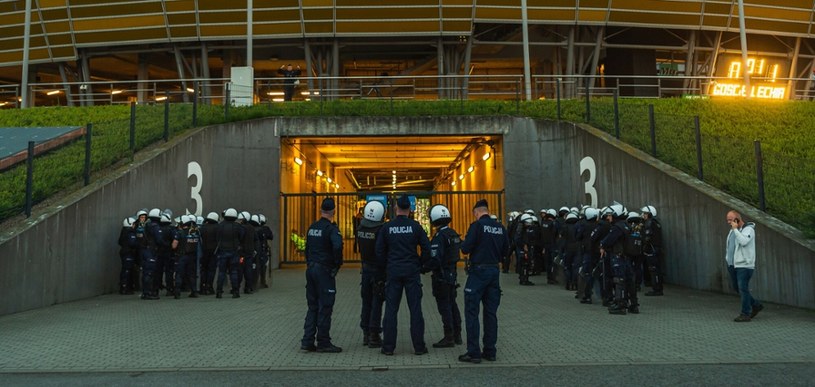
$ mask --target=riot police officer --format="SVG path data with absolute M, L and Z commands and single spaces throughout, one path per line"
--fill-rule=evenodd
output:
M 238 212 L 232 207 L 224 211 L 224 220 L 217 226 L 215 231 L 217 244 L 216 251 L 218 274 L 216 290 L 216 298 L 222 298 L 223 288 L 228 267 L 231 286 L 231 293 L 233 298 L 239 298 L 240 296 L 241 269 L 240 258 L 242 251 L 242 244 L 245 235 L 245 231 L 244 227 L 235 222 L 238 216 Z
M 561 256 L 566 284 L 565 285 L 565 290 L 577 290 L 578 269 L 582 256 L 581 249 L 582 231 L 578 224 L 578 215 L 570 211 L 565 217 L 564 223 L 561 226 L 559 236 L 562 248 L 561 252 Z
M 257 267 L 255 259 L 256 251 L 256 244 L 255 227 L 250 222 L 251 216 L 249 212 L 243 210 L 238 217 L 238 222 L 244 229 L 244 236 L 241 245 L 241 256 L 240 263 L 242 270 L 244 289 L 244 294 L 252 294 L 254 291 L 255 274 Z
M 535 285 L 528 279 L 533 270 L 534 262 L 540 248 L 540 227 L 533 215 L 526 213 L 521 216 L 521 243 L 516 253 L 520 285 L 529 286 Z
M 580 278 L 582 281 L 582 288 L 579 288 L 580 302 L 584 304 L 591 304 L 594 282 L 594 273 L 600 259 L 600 246 L 599 244 L 600 238 L 595 238 L 595 234 L 598 227 L 599 210 L 595 208 L 586 208 L 584 211 L 585 218 L 582 225 L 583 229 L 582 231 L 583 237 L 581 242 L 582 254 L 582 263 L 580 271 Z
M 119 253 L 122 267 L 121 265 L 119 288 L 119 294 L 126 295 L 133 294 L 134 285 L 131 273 L 134 268 L 139 246 L 136 234 L 135 225 L 136 219 L 131 217 L 123 219 L 122 227 L 118 241 L 120 248 Z
M 509 254 L 502 260 L 503 268 L 503 273 L 509 273 L 511 262 L 512 253 L 516 254 L 516 273 L 518 265 L 518 258 L 516 240 L 515 236 L 520 235 L 517 230 L 522 227 L 521 218 L 521 214 L 517 211 L 513 211 L 509 213 L 507 230 L 510 237 L 510 248 L 511 254 Z
M 166 288 L 165 296 L 172 296 L 174 293 L 175 283 L 174 279 L 175 271 L 175 260 L 172 250 L 172 242 L 175 237 L 176 230 L 172 223 L 171 214 L 165 211 L 160 214 L 159 221 L 159 238 L 157 241 L 158 250 L 157 248 L 158 270 L 159 274 L 155 277 L 156 282 L 155 286 L 157 289 Z M 162 278 L 164 281 L 162 286 Z
M 362 216 L 356 229 L 355 240 L 362 259 L 361 284 L 361 296 L 362 302 L 360 322 L 360 327 L 363 332 L 363 344 L 371 348 L 378 348 L 382 346 L 382 309 L 384 301 L 384 297 L 386 274 L 385 269 L 386 263 L 383 257 L 376 256 L 376 239 L 379 231 L 384 223 L 385 209 L 384 205 L 378 201 L 370 201 L 361 210 Z
M 142 293 L 141 298 L 145 300 L 159 300 L 158 291 L 156 284 L 156 278 L 161 276 L 159 269 L 157 256 L 158 242 L 162 237 L 159 225 L 161 215 L 159 208 L 154 208 L 148 213 L 147 218 L 140 216 L 139 221 L 136 226 L 136 234 L 139 245 L 139 252 L 142 269 Z
M 641 210 L 643 220 L 644 238 L 643 252 L 650 277 L 652 290 L 645 293 L 646 296 L 663 296 L 663 287 L 662 266 L 661 262 L 662 258 L 662 237 L 661 226 L 659 222 L 656 218 L 657 211 L 655 207 L 650 205 L 646 205 Z
M 433 265 L 434 267 L 431 277 L 432 283 L 432 293 L 436 301 L 443 325 L 444 337 L 438 342 L 433 344 L 433 348 L 444 348 L 453 347 L 457 344 L 462 344 L 461 333 L 461 314 L 456 301 L 457 277 L 457 263 L 460 257 L 461 238 L 457 232 L 448 225 L 452 219 L 448 207 L 438 204 L 429 209 L 429 218 L 431 223 L 436 229 L 436 233 L 431 241 L 431 260 L 435 261 Z
M 184 215 L 181 218 L 181 227 L 180 231 L 176 233 L 172 246 L 177 254 L 177 260 L 175 270 L 175 281 L 174 298 L 179 300 L 180 296 L 181 288 L 186 285 L 190 290 L 189 298 L 198 298 L 196 273 L 201 253 L 201 236 L 194 216 Z
M 200 295 L 210 295 L 215 294 L 213 286 L 216 270 L 216 253 L 217 242 L 216 231 L 219 219 L 219 215 L 214 212 L 209 212 L 200 228 L 202 247 L 202 255 L 200 263 Z
M 259 280 L 261 288 L 268 288 L 266 273 L 270 256 L 269 242 L 273 240 L 273 232 L 266 224 L 266 217 L 262 214 L 257 214 L 259 226 L 255 229 L 259 247 L 257 249 L 257 261 L 258 269 L 256 272 L 256 284 Z
M 547 284 L 559 284 L 556 279 L 557 273 L 556 267 L 554 263 L 554 258 L 557 248 L 558 223 L 556 222 L 557 212 L 553 209 L 547 209 L 541 221 L 541 236 L 542 258 L 543 263 L 542 268 L 547 272 Z
M 609 313 L 624 315 L 628 312 L 639 313 L 637 301 L 636 288 L 634 284 L 634 272 L 630 261 L 625 253 L 625 246 L 629 228 L 626 222 L 627 212 L 622 204 L 616 202 L 608 206 L 611 212 L 607 215 L 607 219 L 611 224 L 609 232 L 601 242 L 601 257 L 610 256 L 612 278 L 614 289 L 614 302 L 609 308 Z
M 498 326 L 497 311 L 500 303 L 501 293 L 499 278 L 499 262 L 509 251 L 509 241 L 506 229 L 500 224 L 490 219 L 488 215 L 488 202 L 482 198 L 474 205 L 473 214 L 476 220 L 470 225 L 464 241 L 461 247 L 462 253 L 469 254 L 468 267 L 468 277 L 464 288 L 465 310 L 465 317 L 467 332 L 467 352 L 459 357 L 459 361 L 475 363 L 480 363 L 482 358 L 489 361 L 495 361 L 497 353 L 496 347 Z M 480 341 L 479 309 L 481 304 L 484 304 L 483 319 L 484 324 L 483 351 Z
M 422 292 L 420 274 L 429 271 L 430 242 L 424 229 L 415 220 L 408 218 L 411 210 L 411 202 L 405 194 L 398 198 L 396 208 L 396 218 L 382 226 L 377 237 L 376 252 L 378 257 L 386 257 L 387 277 L 385 295 L 386 303 L 383 323 L 384 337 L 381 353 L 392 356 L 396 345 L 397 327 L 397 314 L 404 290 L 410 312 L 410 331 L 415 355 L 422 355 L 428 353 L 424 338 L 424 320 L 421 307 Z M 417 245 L 421 250 L 421 255 L 417 254 Z
M 333 221 L 335 210 L 335 203 L 332 198 L 328 197 L 321 202 L 321 218 L 310 226 L 307 233 L 305 253 L 307 262 L 306 279 L 306 295 L 308 307 L 304 325 L 304 333 L 301 343 L 301 350 L 311 352 L 338 353 L 343 350 L 331 342 L 330 332 L 331 320 L 336 293 L 336 282 L 335 277 L 343 262 L 343 243 L 340 231 Z M 317 342 L 315 346 L 315 335 Z

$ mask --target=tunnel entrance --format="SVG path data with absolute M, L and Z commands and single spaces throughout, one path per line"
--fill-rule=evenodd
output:
M 419 222 L 430 237 L 431 227 L 428 217 L 428 210 L 432 205 L 443 204 L 450 209 L 452 220 L 450 226 L 463 236 L 474 219 L 472 215 L 472 208 L 479 199 L 487 199 L 490 210 L 500 218 L 503 212 L 504 191 L 416 191 L 414 192 L 385 192 L 286 194 L 281 194 L 281 218 L 284 229 L 280 233 L 288 239 L 281 241 L 280 264 L 290 264 L 305 263 L 304 249 L 305 245 L 305 235 L 310 225 L 320 217 L 319 207 L 324 197 L 333 197 L 336 203 L 335 220 L 343 237 L 343 255 L 345 262 L 360 262 L 360 257 L 354 238 L 356 228 L 359 217 L 358 212 L 369 201 L 381 201 L 387 208 L 386 219 L 394 218 L 394 205 L 397 198 L 404 193 L 411 198 L 411 217 Z
M 418 135 L 414 136 L 375 136 L 281 137 L 280 205 L 281 225 L 280 263 L 303 263 L 304 236 L 310 224 L 319 218 L 319 205 L 324 197 L 332 196 L 337 204 L 335 219 L 344 237 L 344 257 L 347 262 L 359 261 L 360 257 L 354 244 L 355 216 L 368 200 L 381 200 L 388 209 L 389 218 L 393 216 L 393 204 L 398 196 L 406 192 L 412 199 L 412 216 L 430 232 L 427 210 L 434 204 L 443 204 L 449 207 L 453 216 L 452 227 L 462 235 L 473 220 L 471 210 L 476 201 L 483 198 L 489 202 L 491 212 L 502 218 L 504 202 L 504 177 L 501 135 L 461 135 L 451 136 Z

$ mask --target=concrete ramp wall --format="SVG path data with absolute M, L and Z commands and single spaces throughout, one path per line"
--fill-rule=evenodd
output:
M 794 229 L 596 130 L 565 123 L 508 117 L 439 117 L 396 119 L 356 117 L 352 118 L 274 118 L 202 128 L 138 155 L 135 162 L 48 207 L 36 207 L 34 217 L 0 234 L 0 295 L 0 315 L 116 292 L 120 265 L 116 243 L 123 218 L 143 207 L 172 208 L 178 216 L 186 210 L 205 213 L 230 207 L 265 213 L 274 232 L 272 266 L 277 266 L 279 247 L 280 135 L 359 135 L 363 134 L 416 135 L 504 134 L 503 159 L 506 203 L 508 209 L 546 208 L 583 203 L 604 205 L 615 199 L 634 209 L 648 203 L 657 207 L 666 238 L 667 282 L 699 289 L 729 292 L 723 263 L 726 211 L 730 208 L 740 209 L 747 219 L 757 223 L 758 268 L 752 285 L 758 299 L 815 309 L 815 255 L 812 241 L 803 240 Z

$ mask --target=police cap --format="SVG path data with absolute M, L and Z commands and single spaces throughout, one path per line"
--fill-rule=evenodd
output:
M 482 199 L 478 201 L 477 201 L 474 206 L 473 209 L 480 208 L 478 207 L 488 208 L 488 202 L 485 200 L 487 199 Z
M 326 212 L 333 211 L 335 208 L 335 203 L 333 199 L 334 198 L 326 197 L 322 202 L 321 206 L 321 210 Z
M 397 200 L 397 205 L 400 209 L 407 210 L 405 209 L 410 209 L 411 205 L 409 198 L 407 195 L 403 194 Z

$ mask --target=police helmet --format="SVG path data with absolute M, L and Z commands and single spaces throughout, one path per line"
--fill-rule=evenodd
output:
M 212 221 L 210 222 L 217 223 L 219 220 L 219 216 L 218 214 L 214 212 L 211 212 L 207 214 L 206 219 L 208 221 Z
M 576 207 L 571 207 L 569 210 L 570 213 L 579 214 L 580 212 L 580 210 Z
M 566 215 L 565 219 L 568 221 L 569 220 L 576 220 L 578 219 L 578 215 L 576 213 L 570 212 Z
M 534 217 L 532 215 L 524 213 L 520 218 L 521 222 L 526 223 L 524 224 L 529 224 L 533 223 L 533 221 Z
M 238 215 L 238 211 L 233 208 L 229 208 L 224 211 L 224 218 L 226 219 L 233 220 L 237 219 Z
M 161 216 L 161 210 L 157 208 L 154 208 L 150 210 L 148 214 L 148 217 L 152 219 L 159 219 Z
M 195 223 L 200 226 L 201 225 L 204 223 L 204 218 L 200 216 L 196 216 L 195 219 Z
M 553 217 L 553 218 L 557 216 L 557 212 L 556 210 L 552 208 L 553 209 L 548 209 L 546 212 L 549 216 Z
M 140 209 L 136 214 L 136 218 L 137 218 L 143 215 L 148 215 L 148 210 L 146 209 Z
M 451 215 L 449 210 L 445 205 L 437 204 L 430 208 L 429 213 L 430 220 L 432 225 L 436 226 L 440 226 L 448 224 L 451 220 Z
M 247 211 L 243 211 L 238 213 L 237 220 L 247 222 L 245 221 L 249 221 L 251 218 L 251 216 L 249 212 Z
M 169 215 L 165 214 L 161 214 L 160 221 L 163 224 L 168 224 L 172 223 L 172 220 Z
M 493 220 L 498 221 L 498 216 L 494 214 L 490 214 L 490 218 Z
M 657 215 L 657 211 L 655 207 L 650 205 L 645 205 L 647 206 L 642 207 L 640 211 L 640 212 L 649 214 L 653 217 L 656 217 Z
M 627 218 L 628 221 L 635 221 L 640 220 L 642 219 L 639 213 L 632 211 L 633 212 L 629 212 Z
M 260 225 L 260 219 L 258 215 L 252 215 L 249 220 L 253 225 L 258 226 Z
M 363 209 L 363 219 L 367 220 L 371 222 L 381 222 L 384 220 L 385 212 L 385 208 L 382 202 L 373 200 L 366 203 Z
M 569 212 L 571 210 L 568 207 L 564 206 L 558 210 L 558 214 L 561 216 L 562 216 Z
M 610 205 L 608 207 L 611 212 L 611 216 L 612 215 L 616 218 L 621 218 L 625 216 L 626 215 L 626 211 L 625 207 L 621 204 L 615 201 Z
M 258 214 L 260 225 L 265 225 L 266 223 L 266 219 L 265 215 L 262 214 Z
M 534 217 L 535 213 L 534 210 L 530 209 L 528 209 L 523 212 L 526 214 L 533 215 Z
M 132 226 L 135 221 L 136 220 L 132 217 L 128 217 L 123 220 L 123 222 L 122 226 L 126 228 L 128 228 L 132 227 Z
M 592 220 L 596 219 L 599 215 L 600 211 L 598 209 L 589 207 L 585 209 L 585 213 L 586 219 L 591 220 Z
M 174 219 L 172 220 L 177 224 L 183 224 L 187 222 L 184 220 L 186 215 L 181 215 L 183 216 L 177 217 Z

